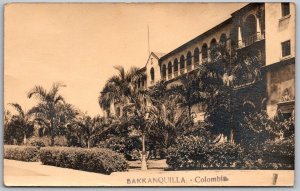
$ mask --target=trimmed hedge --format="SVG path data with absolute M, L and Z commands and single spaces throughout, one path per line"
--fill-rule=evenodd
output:
M 39 160 L 39 151 L 37 147 L 31 146 L 27 146 L 9 145 L 4 145 L 4 158 L 9 159 L 24 161 L 29 162 L 35 162 Z
M 75 169 L 87 171 L 96 172 L 107 174 L 111 174 L 112 172 L 121 171 L 126 171 L 128 167 L 127 161 L 125 159 L 122 155 L 108 149 L 96 148 L 89 149 L 83 148 L 58 147 L 45 147 L 40 149 L 40 158 L 43 164 L 55 166 Z
M 168 149 L 167 162 L 169 169 L 173 170 L 200 169 L 238 169 L 242 168 L 244 159 L 243 156 L 243 149 L 238 145 L 230 144 L 228 143 L 214 144 L 207 142 L 206 138 L 197 136 L 184 136 L 177 139 L 176 143 L 172 147 Z

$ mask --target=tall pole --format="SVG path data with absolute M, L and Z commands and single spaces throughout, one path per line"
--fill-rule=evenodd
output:
M 148 39 L 148 54 L 150 57 L 150 46 L 149 33 L 149 25 L 147 25 Z

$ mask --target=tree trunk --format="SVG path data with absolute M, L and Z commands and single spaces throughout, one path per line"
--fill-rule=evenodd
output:
M 234 133 L 233 128 L 231 128 L 230 133 L 230 143 L 233 144 L 234 144 L 234 139 L 233 136 L 234 138 Z
M 51 144 L 50 142 L 51 146 L 54 146 L 54 140 L 55 136 L 53 135 L 51 135 Z M 51 134 L 52 134 L 52 133 L 51 132 Z
M 141 170 L 147 170 L 146 154 L 145 143 L 145 134 L 146 133 L 142 132 L 142 141 L 141 139 L 142 143 L 142 151 L 141 156 L 142 154 L 141 159 L 142 163 Z
M 54 146 L 54 136 L 55 138 L 54 131 L 54 126 L 53 119 L 51 119 L 50 124 L 51 125 L 50 130 L 49 129 L 51 139 L 50 146 Z
M 191 117 L 191 107 L 192 106 L 188 105 L 188 109 L 189 117 Z
M 146 151 L 145 146 L 145 133 L 142 133 L 142 154 L 145 154 Z
M 90 149 L 90 138 L 88 138 L 87 145 L 88 149 Z
M 27 141 L 26 133 L 24 133 L 23 144 L 26 145 Z

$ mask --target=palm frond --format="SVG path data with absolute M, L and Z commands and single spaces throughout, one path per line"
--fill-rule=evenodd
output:
M 65 103 L 65 99 L 60 95 L 59 95 L 55 98 L 54 103 L 55 104 L 57 104 L 59 102 Z
M 21 106 L 22 105 L 20 105 L 17 103 L 9 103 L 9 106 L 10 104 L 13 108 L 14 106 L 14 108 L 19 114 L 22 118 L 25 118 L 25 113 Z
M 57 95 L 59 90 L 61 89 L 59 88 L 66 87 L 66 85 L 60 82 L 55 82 L 57 83 L 53 83 L 51 90 L 49 92 L 49 96 L 54 100 Z
M 33 96 L 34 96 L 42 101 L 45 101 L 47 98 L 47 91 L 41 86 L 35 86 L 34 88 L 29 91 L 27 95 L 29 99 L 30 98 Z

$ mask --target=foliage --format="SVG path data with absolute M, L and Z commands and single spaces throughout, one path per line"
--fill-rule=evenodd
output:
M 104 118 L 99 116 L 91 117 L 86 114 L 79 114 L 81 115 L 77 115 L 73 122 L 67 125 L 67 129 L 66 138 L 67 136 L 69 141 L 68 145 L 71 146 L 87 147 L 88 148 L 93 147 L 98 137 L 100 137 L 106 130 L 107 132 L 107 128 L 105 128 L 106 124 L 106 122 Z
M 125 99 L 130 95 L 130 93 L 134 87 L 133 81 L 134 82 L 135 82 L 137 78 L 141 75 L 138 68 L 134 67 L 130 68 L 130 70 L 126 72 L 123 66 L 116 66 L 114 67 L 118 72 L 118 74 L 113 76 L 109 79 L 107 81 L 103 89 L 100 93 L 99 98 L 99 104 L 101 108 L 105 110 L 109 109 L 111 104 L 120 103 L 124 103 L 128 100 Z
M 180 84 L 178 85 L 174 85 L 169 89 L 171 98 L 172 96 L 172 101 L 176 103 L 181 108 L 186 109 L 190 117 L 192 114 L 191 107 L 196 104 L 203 101 L 203 94 L 200 90 L 199 83 L 199 81 L 196 74 L 194 73 L 189 73 L 186 75 L 182 76 L 179 78 Z
M 294 169 L 295 157 L 295 136 L 291 136 L 285 139 L 281 139 L 270 140 L 266 141 L 263 147 L 262 148 L 262 157 L 266 164 L 265 168 L 280 169 Z
M 27 145 L 35 146 L 40 147 L 52 146 L 51 145 L 51 137 L 47 136 L 44 136 L 40 137 L 31 137 L 28 141 Z M 54 142 L 53 146 L 68 146 L 68 141 L 66 137 L 64 136 L 57 136 L 54 138 Z
M 124 156 L 127 160 L 136 160 L 140 158 L 140 155 L 138 151 L 141 147 L 140 140 L 136 137 L 127 137 L 111 136 L 111 137 L 106 139 L 106 140 L 99 142 L 98 147 L 107 148 L 119 153 L 123 154 Z
M 4 158 L 9 159 L 24 161 L 29 162 L 34 162 L 39 160 L 39 151 L 37 147 L 31 146 L 24 146 L 8 145 L 4 145 Z
M 240 120 L 239 129 L 240 127 L 239 131 L 244 133 L 238 133 L 240 134 L 239 138 L 239 142 L 245 147 L 252 149 L 256 147 L 260 147 L 264 142 L 268 140 L 272 140 L 277 136 L 279 136 L 279 131 L 276 131 L 276 128 L 278 128 L 278 124 L 273 120 L 268 117 L 267 113 L 263 111 L 264 112 L 258 112 L 250 113 L 246 114 L 242 120 Z
M 242 124 L 241 125 L 243 136 L 241 136 L 241 143 L 245 149 L 247 156 L 247 162 L 246 166 L 253 168 L 264 169 L 294 169 L 294 150 L 295 146 L 294 139 L 294 122 L 293 118 L 284 119 L 278 116 L 273 119 L 268 118 L 267 114 L 264 112 L 257 112 L 250 114 L 246 115 Z
M 240 145 L 238 145 L 227 143 L 223 143 L 217 144 L 210 142 L 208 137 L 202 136 L 194 136 L 184 136 L 177 139 L 176 144 L 168 149 L 167 163 L 170 169 L 176 170 L 193 169 L 234 169 L 242 167 L 243 157 L 243 150 Z
M 9 105 L 13 107 L 17 112 L 17 114 L 12 115 L 9 113 L 6 114 L 5 121 L 4 126 L 5 124 L 4 140 L 6 144 L 22 144 L 20 143 L 26 144 L 27 140 L 27 138 L 33 135 L 34 129 L 34 124 L 32 120 L 31 121 L 31 116 L 29 112 L 24 111 L 22 107 L 17 103 L 10 103 Z
M 51 138 L 51 145 L 54 145 L 54 137 L 65 134 L 65 126 L 72 121 L 77 114 L 77 112 L 72 105 L 66 103 L 62 95 L 58 94 L 61 87 L 65 87 L 65 85 L 58 83 L 54 83 L 49 91 L 48 91 L 41 86 L 35 86 L 28 94 L 28 98 L 35 97 L 39 101 L 37 105 L 32 108 L 29 113 L 35 115 L 35 120 L 40 127 L 41 125 L 41 131 L 42 135 L 49 135 Z
M 110 174 L 113 172 L 122 171 L 126 171 L 128 167 L 127 163 L 123 156 L 119 154 L 108 149 L 93 148 L 93 149 L 78 148 L 62 147 L 45 147 L 41 148 L 40 155 L 41 160 L 43 164 L 47 165 L 51 165 L 61 167 L 77 169 L 82 170 L 102 173 L 106 174 Z
M 45 147 L 47 145 L 48 147 L 49 144 L 42 140 L 38 138 L 34 137 L 32 139 L 31 137 L 28 141 L 28 145 L 38 147 L 36 148 Z

